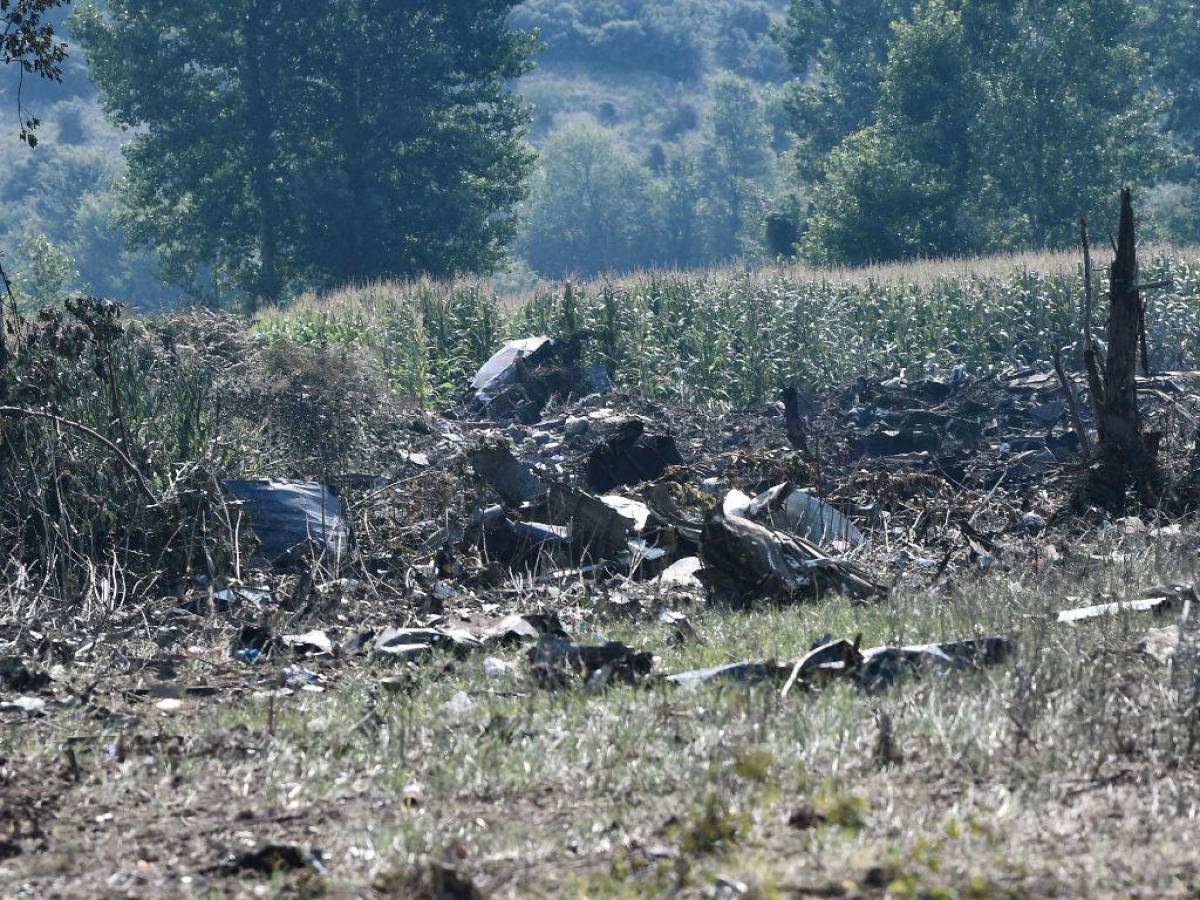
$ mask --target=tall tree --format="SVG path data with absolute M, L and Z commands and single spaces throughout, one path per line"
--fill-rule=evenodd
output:
M 526 71 L 531 47 L 530 38 L 503 25 L 514 0 L 474 0 L 470 4 L 384 0 L 334 0 L 322 5 L 321 33 L 342 35 L 321 54 L 308 54 L 309 83 L 316 85 L 309 103 L 311 156 L 299 165 L 299 188 L 310 200 L 297 206 L 301 244 L 306 248 L 301 267 L 307 282 L 320 285 L 419 274 L 441 276 L 492 270 L 501 260 L 516 231 L 515 205 L 522 199 L 533 156 L 523 145 L 526 112 L 510 92 L 510 82 Z
M 572 123 L 552 135 L 544 147 L 542 165 L 533 186 L 521 248 L 527 261 L 536 271 L 553 276 L 569 274 L 590 275 L 602 272 L 627 270 L 654 262 L 654 232 L 650 218 L 654 206 L 649 173 L 618 142 L 611 132 L 591 122 Z
M 966 36 L 961 15 L 939 0 L 931 0 L 914 11 L 912 21 L 897 22 L 881 84 L 877 123 L 846 138 L 830 156 L 816 190 L 806 244 L 811 256 L 826 261 L 862 263 L 877 259 L 960 253 L 973 249 L 967 214 L 974 160 L 972 133 L 980 92 L 977 74 L 971 71 Z
M 169 278 L 184 283 L 209 263 L 229 282 L 256 298 L 275 300 L 291 277 L 291 218 L 283 194 L 285 176 L 297 152 L 280 134 L 286 112 L 296 112 L 302 86 L 296 66 L 308 41 L 315 38 L 315 15 L 299 16 L 287 0 L 236 0 L 218 5 L 182 0 L 110 0 L 104 17 L 93 7 L 83 7 L 72 26 L 83 45 L 105 109 L 116 123 L 137 131 L 124 151 L 130 167 L 124 190 L 126 230 L 132 243 L 157 248 Z
M 1193 0 L 1160 0 L 1142 10 L 1148 15 L 1143 19 L 1155 80 L 1172 98 L 1165 124 L 1181 140 L 1193 157 L 1200 156 L 1200 5 Z
M 1113 182 L 1144 183 L 1159 176 L 1172 154 L 1161 132 L 1162 98 L 1150 85 L 1147 55 L 1138 45 L 1137 0 L 926 0 L 892 25 L 885 62 L 879 67 L 871 125 L 848 136 L 824 158 L 815 178 L 815 198 L 807 243 L 813 254 L 834 260 L 877 259 L 918 254 L 946 254 L 991 247 L 1066 245 L 1077 217 L 1099 211 Z M 829 100 L 810 94 L 830 117 L 839 118 L 847 107 L 837 99 L 862 86 L 870 67 L 834 65 L 840 53 L 856 61 L 864 51 L 827 42 L 822 50 L 828 71 L 845 77 L 848 85 L 827 92 Z M 888 0 L 852 0 L 851 9 L 864 4 L 882 14 L 894 8 Z M 793 0 L 793 28 L 797 10 L 812 7 L 812 0 Z M 817 126 L 811 133 L 819 137 L 827 131 Z M 796 125 L 812 127 L 803 115 Z
M 890 24 L 910 12 L 914 0 L 791 0 L 785 24 L 776 35 L 796 78 L 791 101 L 796 132 L 800 146 L 799 160 L 802 172 L 811 177 L 819 170 L 822 160 L 845 137 L 872 123 L 879 99 L 879 92 L 891 37 Z
M 679 268 L 688 268 L 700 265 L 709 260 L 699 209 L 705 194 L 696 162 L 691 153 L 675 151 L 666 161 L 662 178 L 662 189 L 658 194 L 658 207 L 656 218 L 658 225 L 660 259 L 655 262 Z
M 710 252 L 713 258 L 723 260 L 740 254 L 749 224 L 758 235 L 762 221 L 762 183 L 772 171 L 774 161 L 769 130 L 764 115 L 761 102 L 752 84 L 738 76 L 724 75 L 713 85 L 713 107 L 701 154 L 701 171 L 708 190 L 708 213 L 710 237 Z
M 980 161 L 990 177 L 989 201 L 1002 217 L 1001 241 L 1041 247 L 1070 245 L 1074 236 L 1074 224 L 1080 215 L 1094 216 L 1107 205 L 1113 183 L 1145 184 L 1162 173 L 1171 156 L 1161 128 L 1164 100 L 1149 84 L 1149 60 L 1137 41 L 1136 21 L 1140 11 L 1136 0 L 1016 0 L 998 28 L 992 16 L 976 34 L 980 57 L 990 61 L 984 70 L 985 95 L 978 114 Z
M 44 18 L 50 10 L 68 5 L 71 0 L 0 0 L 0 63 L 6 66 L 15 63 L 20 83 L 28 75 L 56 81 L 62 77 L 62 66 L 67 56 L 67 45 L 56 36 L 52 25 Z M 33 147 L 37 145 L 36 131 L 39 123 L 36 117 L 28 115 L 22 107 L 20 86 L 17 95 L 17 111 L 20 128 L 19 138 Z
M 1169 176 L 1174 185 L 1163 185 L 1164 190 L 1180 199 L 1176 212 L 1174 238 L 1190 241 L 1200 240 L 1200 5 L 1193 0 L 1163 0 L 1149 6 L 1143 19 L 1155 80 L 1172 100 L 1164 123 L 1180 153 L 1178 164 Z
M 276 301 L 292 289 L 357 280 L 487 270 L 515 229 L 514 207 L 531 160 L 521 141 L 526 113 L 503 86 L 526 69 L 533 39 L 506 26 L 505 17 L 517 0 L 447 4 L 430 0 L 342 0 L 301 5 L 280 0 L 109 0 L 106 14 L 87 10 L 74 26 L 87 54 L 106 109 L 117 122 L 138 131 L 126 152 L 130 170 L 125 197 L 127 225 L 132 241 L 158 249 L 168 274 L 181 281 L 207 266 L 256 300 Z

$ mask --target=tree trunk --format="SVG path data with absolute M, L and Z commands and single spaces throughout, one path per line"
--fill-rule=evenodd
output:
M 1137 402 L 1136 371 L 1139 352 L 1139 338 L 1142 309 L 1139 291 L 1134 218 L 1130 191 L 1127 187 L 1121 194 L 1121 207 L 1116 256 L 1110 270 L 1110 308 L 1107 329 L 1107 350 L 1103 370 L 1103 394 L 1096 404 L 1101 464 L 1093 473 L 1092 486 L 1097 499 L 1114 511 L 1123 506 L 1125 492 L 1131 485 L 1143 493 L 1158 484 L 1160 480 L 1154 459 L 1142 436 L 1140 414 Z
M 275 160 L 273 137 L 274 126 L 266 90 L 263 62 L 269 55 L 262 48 L 265 11 L 260 4 L 254 4 L 247 14 L 242 75 L 252 138 L 251 150 L 252 180 L 251 187 L 258 210 L 259 228 L 260 275 L 257 299 L 273 302 L 278 299 L 280 291 L 278 272 L 276 223 L 277 209 L 272 172 Z
M 362 104 L 362 69 L 356 65 L 352 70 L 352 83 L 343 96 L 343 109 L 348 107 L 349 119 L 341 125 L 345 172 L 353 214 L 342 220 L 347 230 L 345 243 L 347 258 L 338 261 L 342 266 L 347 280 L 352 283 L 364 282 L 367 278 L 365 259 L 369 257 L 369 252 L 364 243 L 361 224 L 370 213 L 371 201 L 363 175 L 365 167 L 362 157 L 367 150 L 369 136 L 366 132 Z M 378 227 L 382 228 L 382 223 L 373 223 Z
M 1107 352 L 1104 365 L 1104 394 L 1099 425 L 1102 444 L 1106 449 L 1122 453 L 1144 449 L 1140 432 L 1140 419 L 1136 394 L 1136 372 L 1141 305 L 1137 285 L 1138 266 L 1136 255 L 1134 221 L 1129 188 L 1121 193 L 1121 212 L 1116 256 L 1110 270 L 1110 311 L 1107 330 Z

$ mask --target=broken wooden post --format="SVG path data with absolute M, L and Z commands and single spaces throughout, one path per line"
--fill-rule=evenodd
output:
M 1093 304 L 1093 289 L 1088 224 L 1086 218 L 1080 218 L 1080 234 L 1083 256 L 1084 301 L 1083 318 L 1084 361 L 1094 420 L 1098 422 L 1100 417 L 1100 407 L 1103 401 L 1104 391 L 1097 361 L 1096 349 L 1091 327 Z
M 1066 373 L 1062 360 L 1061 350 L 1055 346 L 1052 350 L 1052 358 L 1055 370 L 1074 431 L 1078 438 L 1080 454 L 1086 461 L 1091 459 L 1091 449 L 1089 436 L 1082 422 L 1073 386 Z

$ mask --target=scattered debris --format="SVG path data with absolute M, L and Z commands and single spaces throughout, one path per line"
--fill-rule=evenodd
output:
M 452 716 L 457 716 L 465 713 L 469 711 L 474 707 L 474 703 L 468 694 L 463 691 L 458 691 L 447 701 L 441 707 L 443 713 Z
M 655 579 L 656 583 L 666 586 L 673 586 L 700 589 L 703 585 L 698 575 L 702 567 L 702 562 L 698 557 L 693 556 L 680 559 L 669 566 Z
M 404 628 L 386 628 L 374 638 L 371 660 L 378 662 L 393 662 L 413 659 L 422 656 L 436 648 L 464 653 L 479 649 L 484 645 L 475 635 L 464 629 Z
M 883 595 L 889 582 L 924 590 L 1027 565 L 1035 535 L 1034 565 L 1068 566 L 1082 558 L 1055 514 L 1059 473 L 1078 460 L 1079 439 L 1056 375 L 1033 371 L 858 381 L 852 389 L 814 402 L 793 390 L 767 409 L 695 413 L 618 394 L 595 397 L 579 336 L 510 342 L 479 371 L 464 405 L 447 412 L 414 414 L 385 476 L 344 476 L 332 484 L 266 479 L 223 482 L 224 492 L 258 540 L 258 552 L 226 570 L 194 568 L 164 591 L 166 614 L 135 629 L 153 658 L 144 667 L 168 684 L 188 665 L 231 671 L 268 703 L 327 688 L 339 666 L 375 662 L 378 691 L 418 696 L 438 674 L 429 664 L 464 668 L 446 655 L 476 654 L 466 666 L 488 679 L 491 694 L 525 687 L 496 647 L 526 644 L 533 684 L 587 689 L 648 682 L 656 657 L 624 643 L 579 643 L 567 633 L 611 620 L 648 625 L 665 646 L 704 642 L 687 616 L 707 601 L 742 609 L 758 602 L 819 602 L 834 593 L 861 600 Z M 839 682 L 874 692 L 905 677 L 999 664 L 1014 653 L 1013 641 L 1000 636 L 922 645 L 863 648 L 858 637 L 824 638 L 798 659 L 737 661 L 668 675 L 662 681 L 680 687 L 760 684 L 787 697 Z M 15 630 L 0 659 L 5 714 L 37 715 L 59 701 L 38 696 L 65 650 L 51 639 Z M 1176 612 L 1196 598 L 1192 588 L 1168 585 L 1141 597 L 1062 611 L 1058 620 L 1073 625 L 1113 615 Z M 1148 542 L 1179 533 L 1179 524 L 1146 514 L 1094 521 L 1107 540 Z M 127 692 L 151 711 L 174 714 L 199 705 L 186 687 L 169 694 L 144 693 Z M 1175 657 L 1180 629 L 1172 625 L 1147 632 L 1138 649 L 1163 664 Z M 351 554 L 350 515 L 364 553 L 353 571 L 328 573 Z M 440 707 L 448 715 L 464 714 L 480 701 L 460 691 Z M 1200 377 L 1177 375 L 1187 392 L 1200 393 Z M 1087 403 L 1079 404 L 1082 426 L 1093 425 Z
M 649 435 L 644 433 L 645 423 L 639 419 L 631 419 L 619 424 L 615 434 L 596 446 L 587 460 L 586 477 L 589 489 L 595 493 L 605 493 L 617 487 L 633 485 L 660 478 L 669 467 L 686 465 L 672 437 L 664 435 Z
M 549 337 L 539 336 L 506 342 L 478 371 L 471 383 L 471 388 L 475 393 L 476 402 L 482 405 L 488 404 L 501 389 L 517 381 L 521 373 L 517 366 L 517 362 L 536 352 L 551 342 Z
M 21 657 L 13 656 L 0 657 L 0 691 L 12 691 L 22 693 L 38 689 L 49 683 L 49 677 L 43 672 L 35 668 L 31 669 Z
M 619 561 L 628 550 L 630 533 L 636 530 L 636 523 L 597 497 L 559 484 L 550 485 L 547 503 L 548 518 L 554 524 L 569 528 L 571 542 L 582 559 L 590 561 L 609 560 Z
M 743 516 L 775 528 L 784 529 L 819 546 L 831 546 L 842 549 L 857 548 L 866 543 L 866 539 L 855 525 L 842 513 L 829 505 L 789 484 L 780 484 L 761 494 L 746 505 Z
M 593 646 L 583 645 L 549 635 L 543 635 L 529 653 L 532 670 L 536 681 L 544 687 L 562 687 L 569 683 L 571 674 L 590 684 L 610 683 L 614 679 L 631 685 L 650 673 L 653 666 L 653 654 L 634 650 L 619 641 Z
M 1168 665 L 1174 661 L 1180 644 L 1181 636 L 1181 628 L 1177 625 L 1169 625 L 1163 627 L 1150 629 L 1139 643 L 1139 651 L 1163 665 Z
M 430 862 L 424 866 L 422 870 L 410 877 L 404 888 L 397 896 L 413 897 L 417 900 L 475 900 L 484 900 L 484 895 L 469 877 L 450 864 L 439 862 Z
M 546 486 L 528 467 L 517 460 L 508 447 L 502 445 L 486 444 L 472 451 L 469 458 L 473 469 L 485 481 L 511 506 L 519 506 L 545 494 Z
M 557 617 L 552 614 L 511 614 L 485 629 L 480 636 L 486 641 L 493 641 L 505 645 L 528 641 L 536 641 L 544 634 L 566 639 L 567 635 Z
M 693 687 L 715 681 L 754 683 L 765 681 L 785 681 L 794 668 L 790 665 L 773 662 L 738 662 L 724 665 L 692 670 L 665 677 L 667 682 L 686 687 Z
M 498 679 L 511 676 L 514 672 L 514 667 L 508 662 L 495 657 L 488 657 L 483 660 L 482 666 L 485 674 L 489 679 Z
M 786 697 L 798 682 L 808 687 L 819 687 L 833 680 L 845 677 L 857 671 L 863 665 L 864 655 L 859 650 L 859 637 L 852 642 L 845 640 L 826 640 L 815 647 L 795 664 L 781 692 L 781 696 Z
M 328 565 L 339 565 L 347 559 L 350 549 L 350 532 L 344 505 L 332 490 L 319 483 L 264 479 L 222 481 L 222 489 L 233 499 L 241 503 L 245 520 L 259 541 L 259 554 L 270 566 L 294 565 L 306 558 L 320 559 Z
M 703 574 L 717 597 L 734 606 L 745 607 L 758 598 L 786 601 L 817 596 L 824 591 L 841 591 L 855 598 L 864 599 L 884 593 L 883 588 L 872 581 L 870 575 L 852 562 L 831 557 L 803 538 L 773 530 L 735 513 L 750 506 L 741 502 L 744 495 L 731 494 L 726 500 L 725 511 L 711 513 L 705 524 L 701 540 L 701 558 L 704 563 Z
M 897 647 L 876 647 L 863 651 L 861 665 L 857 675 L 858 681 L 869 690 L 882 690 L 892 686 L 900 675 L 915 673 L 935 668 L 950 670 L 960 670 L 998 665 L 1010 659 L 1015 653 L 1015 644 L 1009 638 L 1002 636 L 989 636 L 980 638 L 932 644 Z
M 248 622 L 243 624 L 233 640 L 231 651 L 235 656 L 246 650 L 251 650 L 255 652 L 255 660 L 260 655 L 265 655 L 271 652 L 275 644 L 275 639 L 271 629 L 268 625 Z
M 313 693 L 321 693 L 323 689 L 320 685 L 320 676 L 313 671 L 297 667 L 290 667 L 283 670 L 281 677 L 282 682 L 285 687 L 294 690 L 301 690 Z
M 803 831 L 813 829 L 825 824 L 829 820 L 826 815 L 806 805 L 797 809 L 789 816 L 788 825 L 795 829 Z
M 267 844 L 259 848 L 236 855 L 221 867 L 222 871 L 228 875 L 251 873 L 270 877 L 280 872 L 308 869 L 319 875 L 325 875 L 326 871 L 320 852 L 314 849 L 304 849 L 295 845 Z
M 468 543 L 479 547 L 489 560 L 496 560 L 515 570 L 537 568 L 546 553 L 552 554 L 557 550 L 565 551 L 571 547 L 571 529 L 567 526 L 531 521 L 514 520 L 501 506 L 492 506 L 478 513 L 468 529 Z
M 298 655 L 312 656 L 321 655 L 332 655 L 335 651 L 334 644 L 324 630 L 314 630 L 298 635 L 285 635 L 280 638 L 280 643 L 289 648 Z
M 535 423 L 552 396 L 567 398 L 577 395 L 581 388 L 586 392 L 593 389 L 597 379 L 592 370 L 584 370 L 581 365 L 582 348 L 589 334 L 582 332 L 567 338 L 534 337 L 509 342 L 480 369 L 472 382 L 475 406 L 494 419 L 514 418 L 526 424 Z
M 1179 591 L 1168 588 L 1149 590 L 1142 598 L 1129 601 L 1119 601 L 1061 610 L 1056 620 L 1061 624 L 1075 624 L 1096 619 L 1115 616 L 1125 613 L 1151 612 L 1157 614 L 1163 614 L 1182 609 L 1184 602 L 1188 599 Z
M 918 672 L 934 667 L 953 671 L 1001 664 L 1015 654 L 1015 646 L 1010 639 L 998 635 L 958 641 L 900 647 L 881 646 L 864 650 L 859 650 L 859 637 L 853 640 L 824 638 L 794 664 L 774 662 L 741 662 L 669 675 L 665 680 L 673 684 L 692 687 L 714 681 L 746 682 L 783 681 L 781 696 L 785 697 L 798 687 L 819 688 L 835 681 L 849 681 L 874 692 L 890 687 L 901 674 Z
M 44 711 L 47 704 L 46 700 L 38 697 L 26 696 L 19 696 L 10 700 L 0 702 L 0 711 L 16 711 L 31 715 L 37 714 Z
M 212 594 L 213 603 L 209 604 L 207 595 L 200 595 L 190 602 L 184 608 L 198 615 L 207 615 L 213 612 L 228 613 L 246 605 L 261 609 L 272 598 L 268 591 L 258 590 L 242 586 L 234 586 L 217 591 Z

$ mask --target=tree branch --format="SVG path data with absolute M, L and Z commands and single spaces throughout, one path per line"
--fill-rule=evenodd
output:
M 110 440 L 95 430 L 81 423 L 66 419 L 47 412 L 7 406 L 0 406 L 0 417 L 5 416 L 16 418 L 40 418 L 52 421 L 90 437 L 108 448 L 130 472 L 134 476 L 143 495 L 153 504 L 158 504 L 161 500 L 154 492 L 146 478 L 123 450 Z
M 1053 363 L 1068 410 L 1072 426 L 1076 433 L 1079 441 L 1080 453 L 1085 460 L 1090 460 L 1091 456 L 1090 440 L 1081 419 L 1073 387 L 1066 374 L 1062 361 L 1061 350 L 1055 345 L 1052 349 Z
M 1084 264 L 1084 302 L 1083 327 L 1085 368 L 1094 414 L 1098 424 L 1104 400 L 1104 389 L 1097 361 L 1095 344 L 1091 329 L 1093 299 L 1092 272 L 1087 218 L 1080 218 L 1080 234 Z

